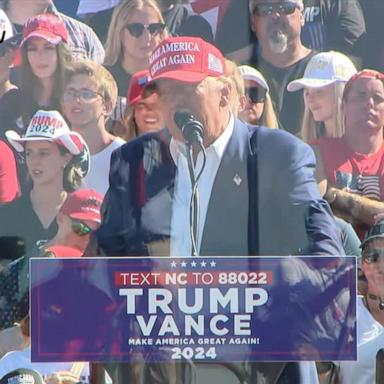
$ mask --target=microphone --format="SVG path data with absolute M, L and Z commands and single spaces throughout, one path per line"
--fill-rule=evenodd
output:
M 186 112 L 177 111 L 174 115 L 174 120 L 179 129 L 182 131 L 184 137 L 188 144 L 199 143 L 202 147 L 203 139 L 203 127 L 202 123 L 198 120 L 196 118 L 192 113 Z

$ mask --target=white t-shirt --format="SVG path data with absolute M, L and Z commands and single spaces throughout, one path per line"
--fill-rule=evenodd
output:
M 343 384 L 355 383 L 364 384 L 372 384 L 375 382 L 376 366 L 376 355 L 379 350 L 384 347 L 384 327 L 374 319 L 364 304 L 362 296 L 359 296 L 357 303 L 357 346 L 358 360 L 355 362 L 339 362 L 341 382 Z
M 99 152 L 91 156 L 90 169 L 83 181 L 83 188 L 93 189 L 99 192 L 100 194 L 105 195 L 109 187 L 109 181 L 110 161 L 112 152 L 119 147 L 126 143 L 123 139 L 116 137 L 106 148 Z

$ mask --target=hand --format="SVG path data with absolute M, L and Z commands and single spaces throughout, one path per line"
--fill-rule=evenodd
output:
M 74 375 L 68 371 L 60 371 L 48 376 L 45 380 L 45 384 L 76 384 L 80 381 L 79 377 Z

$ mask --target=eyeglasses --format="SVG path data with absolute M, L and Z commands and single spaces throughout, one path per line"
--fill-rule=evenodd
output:
M 80 221 L 71 219 L 71 223 L 72 231 L 76 234 L 80 236 L 84 236 L 92 232 L 92 228 Z
M 84 102 L 88 102 L 93 100 L 97 98 L 97 96 L 103 97 L 102 95 L 94 91 L 88 89 L 84 89 L 78 90 L 71 88 L 64 90 L 63 96 L 63 100 L 66 101 L 71 101 L 77 99 L 78 99 Z
M 253 9 L 253 14 L 261 17 L 266 16 L 268 16 L 276 12 L 281 13 L 279 14 L 289 15 L 294 13 L 296 9 L 300 9 L 300 7 L 298 3 L 292 2 L 270 3 L 265 2 L 267 3 L 262 3 L 256 4 L 254 10 Z
M 162 33 L 164 30 L 166 25 L 163 23 L 157 22 L 159 23 L 152 23 L 148 25 L 145 25 L 141 23 L 131 23 L 126 25 L 126 27 L 129 32 L 133 37 L 138 38 L 142 35 L 145 29 L 147 29 L 152 36 L 155 35 Z
M 252 103 L 260 103 L 265 101 L 266 95 L 266 90 L 262 88 L 258 87 L 248 87 L 250 88 L 245 88 L 245 93 Z
M 384 259 L 384 249 L 382 250 L 374 249 L 370 249 L 366 252 L 363 252 L 362 257 L 362 261 L 367 263 L 369 264 L 376 263 L 379 259 L 380 258 Z

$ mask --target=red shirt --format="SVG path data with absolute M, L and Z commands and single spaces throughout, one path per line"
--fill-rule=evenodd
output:
M 321 153 L 325 173 L 328 181 L 332 186 L 376 200 L 384 201 L 384 144 L 377 153 L 369 155 L 354 152 L 347 144 L 344 138 L 322 138 L 312 143 L 317 146 Z

